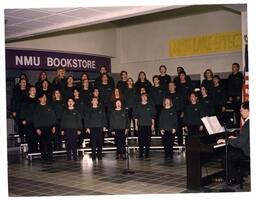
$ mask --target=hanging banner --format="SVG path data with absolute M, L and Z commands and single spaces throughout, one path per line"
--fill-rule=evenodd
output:
M 62 67 L 69 71 L 79 71 L 98 72 L 100 67 L 104 65 L 110 73 L 111 71 L 111 59 L 108 57 L 99 56 L 95 56 L 83 54 L 79 54 L 63 52 L 50 51 L 34 50 L 26 50 L 10 49 L 6 49 L 6 68 L 9 69 L 45 70 L 55 70 L 59 67 Z
M 241 32 L 223 32 L 225 33 L 220 33 L 190 37 L 171 40 L 170 39 L 169 46 L 169 56 L 172 57 L 186 56 L 199 55 L 214 53 L 228 52 L 241 51 L 242 49 L 242 37 Z

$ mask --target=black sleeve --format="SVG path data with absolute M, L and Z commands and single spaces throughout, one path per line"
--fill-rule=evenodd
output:
M 77 116 L 77 129 L 80 130 L 81 130 L 83 126 L 82 125 L 82 117 L 80 113 L 78 111 Z
M 19 100 L 17 92 L 16 88 L 15 90 L 14 88 L 13 93 L 11 100 L 11 112 L 16 112 L 17 110 L 18 105 L 17 105 Z
M 87 112 L 85 114 L 83 124 L 84 122 L 83 126 L 84 124 L 84 128 L 90 128 L 90 123 L 89 125 L 90 119 L 90 107 Z
M 139 105 L 135 106 L 133 114 L 133 118 L 138 119 L 139 117 L 139 112 L 140 114 L 139 110 L 139 106 L 137 106 Z
M 187 125 L 188 123 L 188 121 L 189 109 L 187 105 L 184 111 L 184 116 L 183 121 L 184 125 Z
M 52 126 L 56 126 L 56 115 L 53 109 L 51 107 L 51 112 L 52 110 L 51 114 Z
M 163 123 L 164 119 L 163 112 L 163 108 L 160 112 L 159 117 L 159 130 L 163 129 Z
M 129 119 L 128 114 L 129 113 L 125 112 L 125 116 L 126 120 L 125 118 L 126 122 L 126 129 L 130 129 L 130 123 Z
M 26 118 L 27 112 L 26 112 L 28 108 L 27 107 L 27 102 L 26 104 L 25 102 L 21 104 L 20 117 L 21 120 L 25 120 Z
M 115 122 L 114 119 L 114 113 L 113 111 L 110 115 L 109 122 L 110 120 L 110 132 L 114 131 L 113 130 L 113 126 Z
M 115 84 L 114 80 L 110 75 L 109 77 L 109 81 L 112 88 L 115 88 Z
M 102 123 L 103 127 L 107 127 L 107 120 L 105 111 L 102 107 L 101 110 L 102 108 L 102 114 L 103 112 L 102 117 Z
M 152 119 L 155 119 L 156 115 L 156 111 L 155 106 L 151 105 L 152 111 Z
M 178 126 L 178 122 L 177 113 L 178 112 L 174 111 L 173 119 L 173 123 L 176 130 Z
M 36 129 L 40 127 L 38 127 L 39 117 L 40 115 L 38 107 L 36 107 L 34 112 L 33 115 L 33 120 L 35 130 Z

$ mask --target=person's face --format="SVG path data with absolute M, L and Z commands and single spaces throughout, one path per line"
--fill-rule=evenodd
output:
M 74 90 L 73 94 L 75 98 L 76 97 L 79 97 L 79 91 L 78 90 Z
M 133 85 L 133 83 L 132 79 L 128 79 L 127 83 L 129 86 Z
M 237 73 L 239 70 L 237 66 L 238 65 L 232 65 L 232 71 L 233 73 Z
M 116 101 L 116 108 L 121 108 L 122 106 L 122 105 L 121 101 Z
M 205 87 L 201 87 L 201 92 L 203 95 L 207 94 L 207 91 Z
M 93 91 L 93 95 L 96 97 L 100 96 L 99 95 L 99 91 L 100 90 L 96 89 Z
M 43 95 L 40 99 L 39 97 L 40 104 L 46 104 L 47 100 L 47 99 L 46 95 Z
M 145 78 L 145 74 L 144 73 L 140 73 L 139 78 L 142 80 L 146 79 Z
M 47 76 L 45 72 L 42 72 L 40 76 L 41 81 L 42 80 L 46 80 Z
M 249 117 L 249 110 L 245 109 L 241 106 L 240 111 L 242 118 L 245 119 Z
M 59 72 L 59 74 L 60 78 L 64 78 L 65 76 L 65 70 L 64 69 L 60 69 Z
M 170 107 L 171 106 L 171 102 L 170 99 L 165 99 L 164 102 L 164 106 L 166 107 Z
M 48 82 L 47 81 L 43 81 L 42 86 L 45 90 L 46 89 L 48 88 Z
M 75 101 L 74 103 L 73 99 L 68 99 L 67 104 L 69 108 L 74 107 Z
M 211 78 L 212 74 L 208 69 L 206 72 L 206 76 L 207 78 Z
M 83 85 L 84 87 L 88 87 L 89 85 L 89 81 L 90 80 L 87 79 L 83 80 Z
M 119 96 L 119 90 L 117 89 L 115 89 L 114 94 L 115 96 Z
M 184 81 L 186 78 L 185 74 L 181 73 L 179 77 L 181 81 Z
M 176 87 L 174 83 L 169 83 L 168 88 L 169 86 L 169 91 L 174 92 Z
M 24 79 L 20 81 L 20 86 L 21 88 L 25 88 L 26 86 L 26 79 L 25 81 Z
M 191 103 L 195 103 L 197 100 L 197 96 L 196 98 L 195 94 L 191 94 L 190 97 L 190 99 Z
M 107 73 L 107 71 L 105 67 L 101 67 L 100 72 L 101 74 L 106 73 Z
M 56 90 L 58 91 L 55 91 L 55 97 L 56 99 L 60 99 L 61 95 L 60 91 Z
M 70 85 L 72 85 L 74 80 L 72 79 L 74 78 L 70 77 L 67 79 L 67 83 Z
M 91 102 L 93 106 L 97 106 L 98 104 L 98 99 L 97 98 L 93 98 Z
M 81 81 L 88 79 L 88 78 L 87 74 L 83 74 L 81 78 L 83 80 Z
M 36 88 L 35 87 L 31 87 L 29 91 L 29 95 L 31 96 L 35 96 L 36 94 Z
M 219 79 L 217 78 L 213 78 L 213 83 L 214 85 L 218 85 L 219 83 Z
M 147 95 L 142 95 L 141 98 L 142 102 L 147 102 L 148 98 Z
M 103 75 L 102 77 L 102 81 L 105 82 L 109 81 L 108 80 L 108 79 L 107 75 Z
M 166 72 L 166 71 L 165 67 L 160 67 L 159 71 L 161 74 L 165 74 Z
M 121 75 L 121 79 L 123 80 L 127 80 L 127 73 L 126 72 L 122 72 Z
M 146 93 L 146 89 L 145 88 L 141 88 L 140 92 L 141 94 Z
M 153 81 L 154 85 L 158 85 L 159 83 L 159 79 L 158 78 L 154 78 Z
M 178 74 L 183 71 L 181 67 L 178 67 L 177 70 L 177 74 Z

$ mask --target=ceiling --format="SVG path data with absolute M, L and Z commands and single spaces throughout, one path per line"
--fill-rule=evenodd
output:
M 38 35 L 71 29 L 105 22 L 122 19 L 135 16 L 167 10 L 178 8 L 184 6 L 128 6 L 126 7 L 91 7 L 83 8 L 79 7 L 73 8 L 53 8 L 31 9 L 5 9 L 5 37 L 6 41 L 16 40 L 28 37 L 32 37 Z
M 137 6 L 103 7 L 78 7 L 68 8 L 70 7 L 62 8 L 44 8 L 22 9 L 5 9 L 5 38 L 6 42 L 9 42 L 22 39 L 41 35 L 51 33 L 92 25 L 112 21 L 125 19 L 137 16 L 141 16 L 147 14 L 151 14 L 160 12 L 167 11 L 179 8 L 185 8 L 190 6 L 186 5 L 180 6 L 174 5 L 172 6 Z M 246 4 L 233 4 L 231 5 L 225 5 L 225 8 L 239 13 L 244 10 L 246 10 Z

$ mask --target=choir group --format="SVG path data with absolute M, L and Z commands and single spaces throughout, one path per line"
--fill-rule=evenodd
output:
M 81 145 L 84 138 L 89 137 L 91 142 L 92 154 L 92 159 L 102 159 L 102 150 L 104 135 L 114 136 L 117 149 L 117 159 L 126 159 L 125 140 L 127 135 L 133 134 L 138 137 L 139 151 L 139 158 L 149 157 L 149 152 L 152 135 L 162 136 L 163 145 L 166 158 L 172 157 L 174 138 L 176 134 L 178 144 L 183 145 L 183 129 L 189 134 L 201 134 L 205 132 L 201 117 L 216 115 L 221 123 L 225 122 L 225 113 L 227 102 L 233 107 L 236 118 L 236 125 L 239 126 L 240 114 L 239 110 L 242 102 L 242 95 L 243 75 L 240 71 L 239 63 L 232 63 L 232 73 L 228 76 L 227 87 L 223 86 L 219 75 L 214 75 L 211 69 L 204 71 L 204 79 L 201 83 L 200 88 L 196 89 L 193 81 L 181 66 L 177 68 L 177 76 L 173 79 L 167 73 L 167 69 L 164 64 L 159 67 L 160 74 L 152 76 L 152 83 L 147 78 L 144 71 L 139 72 L 137 81 L 135 83 L 125 70 L 120 73 L 120 79 L 116 84 L 113 78 L 108 74 L 105 65 L 100 68 L 99 77 L 92 81 L 87 73 L 83 73 L 79 81 L 71 75 L 66 76 L 65 68 L 58 68 L 54 79 L 50 82 L 45 71 L 40 72 L 38 82 L 34 85 L 30 85 L 26 74 L 21 74 L 19 82 L 14 88 L 11 103 L 11 115 L 15 120 L 22 143 L 27 141 L 29 152 L 37 152 L 39 141 L 42 160 L 51 161 L 53 149 L 60 150 L 62 146 L 62 140 L 65 139 L 68 160 L 77 159 L 77 147 Z M 130 132 L 132 127 L 134 131 Z

